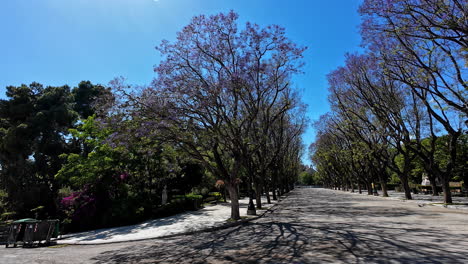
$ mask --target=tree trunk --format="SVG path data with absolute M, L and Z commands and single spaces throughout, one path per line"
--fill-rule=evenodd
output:
M 383 178 L 384 177 L 380 177 L 380 181 L 382 192 L 382 196 L 385 197 L 389 197 L 388 192 L 388 190 L 386 182 Z
M 272 181 L 272 188 L 273 200 L 278 200 L 277 193 L 278 186 L 277 185 L 278 173 L 278 169 L 276 169 L 278 168 L 274 169 Z
M 452 178 L 453 174 L 453 170 L 455 166 L 456 162 L 457 154 L 457 141 L 461 133 L 460 130 L 459 131 L 450 133 L 449 148 L 450 158 L 445 172 L 442 176 L 444 197 L 444 203 L 452 203 L 452 197 L 450 188 L 449 183 Z
M 373 195 L 373 193 L 372 186 L 370 182 L 366 182 L 367 189 L 368 195 Z
M 431 177 L 434 179 L 429 179 L 429 180 L 431 184 L 432 192 L 432 196 L 438 196 L 439 194 L 437 187 L 437 186 L 436 182 L 435 177 Z
M 260 182 L 259 181 L 255 181 L 255 185 L 256 201 L 256 205 L 257 209 L 262 209 L 261 195 L 262 191 L 262 187 Z
M 273 187 L 272 192 L 272 199 L 274 200 L 278 200 L 276 193 L 276 189 L 277 188 Z
M 265 187 L 265 191 L 268 205 L 269 204 L 271 204 L 271 201 L 269 191 L 268 185 L 266 185 Z
M 405 198 L 409 200 L 412 200 L 411 191 L 409 185 L 407 176 L 400 176 L 401 181 L 403 185 L 403 187 L 405 194 Z
M 443 181 L 442 186 L 444 198 L 444 203 L 452 203 L 452 197 L 450 188 L 449 183 L 449 178 L 448 180 L 445 176 L 442 181 Z
M 231 200 L 231 219 L 235 220 L 239 220 L 240 219 L 239 204 L 237 188 L 236 184 L 232 183 L 229 183 L 228 186 L 229 195 Z
M 359 194 L 362 194 L 362 187 L 360 182 L 358 182 L 358 190 Z

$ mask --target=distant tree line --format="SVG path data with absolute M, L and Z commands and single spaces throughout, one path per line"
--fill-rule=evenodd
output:
M 397 177 L 403 188 L 407 199 L 411 199 L 410 182 L 420 183 L 422 173 L 426 173 L 432 184 L 433 194 L 437 195 L 436 181 L 441 182 L 445 203 L 452 203 L 449 182 L 455 179 L 468 184 L 468 141 L 467 134 L 468 118 L 468 84 L 467 79 L 468 49 L 467 6 L 464 1 L 446 0 L 365 0 L 360 9 L 363 21 L 361 31 L 366 50 L 364 54 L 348 54 L 344 65 L 328 75 L 331 111 L 314 124 L 318 132 L 317 141 L 310 146 L 311 158 L 323 180 L 329 187 L 351 188 L 365 186 L 370 192 L 373 183 L 380 183 L 384 195 L 386 195 L 386 185 L 392 176 Z

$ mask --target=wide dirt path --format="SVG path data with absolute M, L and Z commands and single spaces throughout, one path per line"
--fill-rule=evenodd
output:
M 68 246 L 60 248 L 12 249 L 0 249 L 0 263 L 189 263 L 386 263 L 468 263 L 468 213 L 444 208 L 429 206 L 420 207 L 415 203 L 387 200 L 380 198 L 315 188 L 301 188 L 295 190 L 269 213 L 262 218 L 243 225 L 218 231 L 168 239 L 92 246 Z

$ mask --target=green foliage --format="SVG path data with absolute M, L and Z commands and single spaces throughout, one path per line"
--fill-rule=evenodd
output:
M 0 213 L 4 212 L 7 206 L 6 206 L 8 194 L 7 193 L 5 190 L 0 189 Z
M 74 109 L 81 117 L 85 118 L 96 114 L 94 108 L 94 104 L 97 99 L 107 96 L 111 96 L 111 93 L 109 89 L 103 86 L 99 85 L 94 85 L 89 81 L 82 81 L 72 91 L 74 98 Z
M 73 190 L 68 186 L 67 186 L 60 188 L 58 191 L 58 197 L 61 199 L 65 197 L 70 196 L 73 192 Z
M 192 193 L 197 194 L 202 196 L 206 196 L 209 192 L 211 190 L 207 187 L 200 186 L 196 187 L 192 189 Z
M 201 195 L 196 194 L 192 193 L 188 193 L 190 194 L 186 194 L 185 197 L 185 198 L 193 200 L 201 199 L 204 197 Z
M 33 83 L 29 85 L 13 86 L 7 87 L 6 92 L 7 99 L 0 100 L 0 163 L 2 167 L 0 182 L 8 194 L 8 207 L 18 212 L 18 217 L 30 217 L 32 208 L 44 205 L 44 214 L 55 216 L 57 212 L 55 205 L 60 185 L 54 176 L 60 169 L 64 161 L 60 156 L 80 151 L 68 129 L 75 127 L 78 117 L 86 118 L 94 102 L 102 92 L 97 93 L 90 90 L 103 90 L 102 86 L 97 88 L 88 81 L 86 86 L 81 86 L 72 90 L 67 86 L 51 87 L 53 86 L 44 87 L 38 83 Z M 78 94 L 92 93 L 94 96 L 79 96 Z M 88 111 L 77 111 L 87 106 Z
M 401 180 L 400 179 L 396 173 L 392 173 L 390 177 L 390 179 L 389 183 L 392 184 L 396 185 L 401 184 Z
M 68 185 L 76 189 L 78 189 L 86 184 L 94 183 L 98 178 L 119 173 L 124 171 L 122 152 L 118 150 L 123 148 L 113 148 L 104 142 L 111 132 L 107 129 L 101 129 L 96 122 L 95 117 L 91 116 L 86 119 L 77 129 L 70 129 L 71 134 L 77 139 L 85 143 L 89 153 L 78 153 L 62 154 L 59 156 L 66 161 L 55 177 L 64 185 Z
M 307 171 L 300 172 L 298 180 L 300 184 L 307 185 L 312 185 L 316 184 L 314 176 L 314 174 Z
M 8 211 L 7 200 L 8 195 L 7 192 L 1 189 L 0 190 L 0 222 L 9 220 L 12 217 L 17 213 L 10 211 Z
M 45 207 L 43 206 L 39 206 L 30 210 L 32 212 L 38 212 L 42 211 Z
M 157 140 L 129 135 L 123 140 L 115 137 L 116 133 L 125 130 L 122 126 L 133 126 L 132 122 L 123 122 L 120 127 L 112 128 L 108 126 L 104 126 L 93 116 L 86 119 L 75 129 L 71 129 L 71 133 L 77 142 L 81 142 L 86 150 L 81 153 L 62 154 L 65 163 L 55 177 L 64 186 L 68 186 L 79 192 L 70 192 L 70 189 L 60 189 L 65 194 L 70 194 L 63 199 L 67 205 L 62 210 L 69 220 L 69 225 L 75 230 L 81 230 L 106 226 L 134 223 L 150 217 L 159 217 L 179 212 L 178 207 L 187 210 L 198 209 L 201 203 L 202 196 L 194 193 L 186 195 L 173 195 L 169 204 L 160 205 L 161 201 L 162 189 L 166 186 L 168 190 L 177 190 L 185 192 L 195 186 L 199 186 L 202 193 L 206 193 L 210 190 L 200 185 L 205 177 L 204 171 L 199 165 L 182 155 L 172 146 L 168 144 L 158 144 Z M 102 208 L 98 210 L 89 210 L 83 216 L 81 207 L 88 208 L 86 197 L 92 197 L 93 208 Z M 204 184 L 214 186 L 214 179 L 209 182 Z
M 20 217 L 30 217 L 30 209 L 42 205 L 46 206 L 45 210 L 50 215 L 55 214 L 55 196 L 54 187 L 56 183 L 53 176 L 59 169 L 62 163 L 58 155 L 69 151 L 69 146 L 66 137 L 68 128 L 72 126 L 78 115 L 72 110 L 73 100 L 68 86 L 54 87 L 44 87 L 36 82 L 29 85 L 22 85 L 18 87 L 8 86 L 6 94 L 9 100 L 0 100 L 0 135 L 0 162 L 2 166 L 1 177 L 1 182 L 8 194 L 9 207 L 17 211 Z
M 1 214 L 0 215 L 0 222 L 4 222 L 9 220 L 13 218 L 16 214 L 15 212 L 5 212 Z
M 207 194 L 209 195 L 207 196 L 218 198 L 216 199 L 220 199 L 222 198 L 222 194 L 219 192 L 211 192 Z

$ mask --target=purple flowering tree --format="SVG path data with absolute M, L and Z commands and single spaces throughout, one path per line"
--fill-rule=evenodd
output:
M 164 41 L 156 48 L 164 58 L 155 69 L 157 76 L 151 86 L 127 96 L 126 105 L 132 119 L 145 120 L 150 128 L 145 132 L 161 139 L 174 141 L 188 154 L 202 163 L 225 183 L 231 199 L 232 208 L 231 215 L 232 219 L 240 219 L 237 188 L 240 181 L 240 169 L 245 163 L 247 151 L 259 147 L 249 136 L 264 121 L 261 117 L 267 108 L 272 112 L 267 115 L 269 119 L 292 108 L 290 81 L 291 76 L 300 72 L 302 54 L 305 48 L 298 46 L 285 37 L 285 30 L 278 26 L 261 27 L 255 24 L 247 23 L 244 29 L 239 29 L 237 23 L 238 14 L 232 12 L 208 16 L 195 16 L 190 23 L 177 33 L 177 38 L 175 42 Z
M 363 16 L 362 32 L 365 43 L 376 55 L 384 66 L 384 72 L 389 78 L 406 86 L 421 104 L 420 109 L 428 113 L 430 120 L 430 131 L 433 147 L 428 151 L 434 153 L 435 143 L 438 137 L 437 129 L 444 129 L 449 137 L 448 141 L 450 157 L 449 161 L 443 173 L 432 165 L 430 171 L 438 174 L 443 186 L 445 202 L 451 203 L 449 183 L 456 162 L 458 141 L 463 129 L 463 121 L 467 126 L 468 105 L 467 96 L 468 91 L 466 66 L 468 62 L 468 42 L 467 11 L 466 2 L 455 0 L 387 0 L 369 1 L 365 0 L 360 9 Z M 423 153 L 421 144 L 415 148 L 421 158 L 428 164 L 434 163 L 431 159 L 432 154 L 428 156 Z

